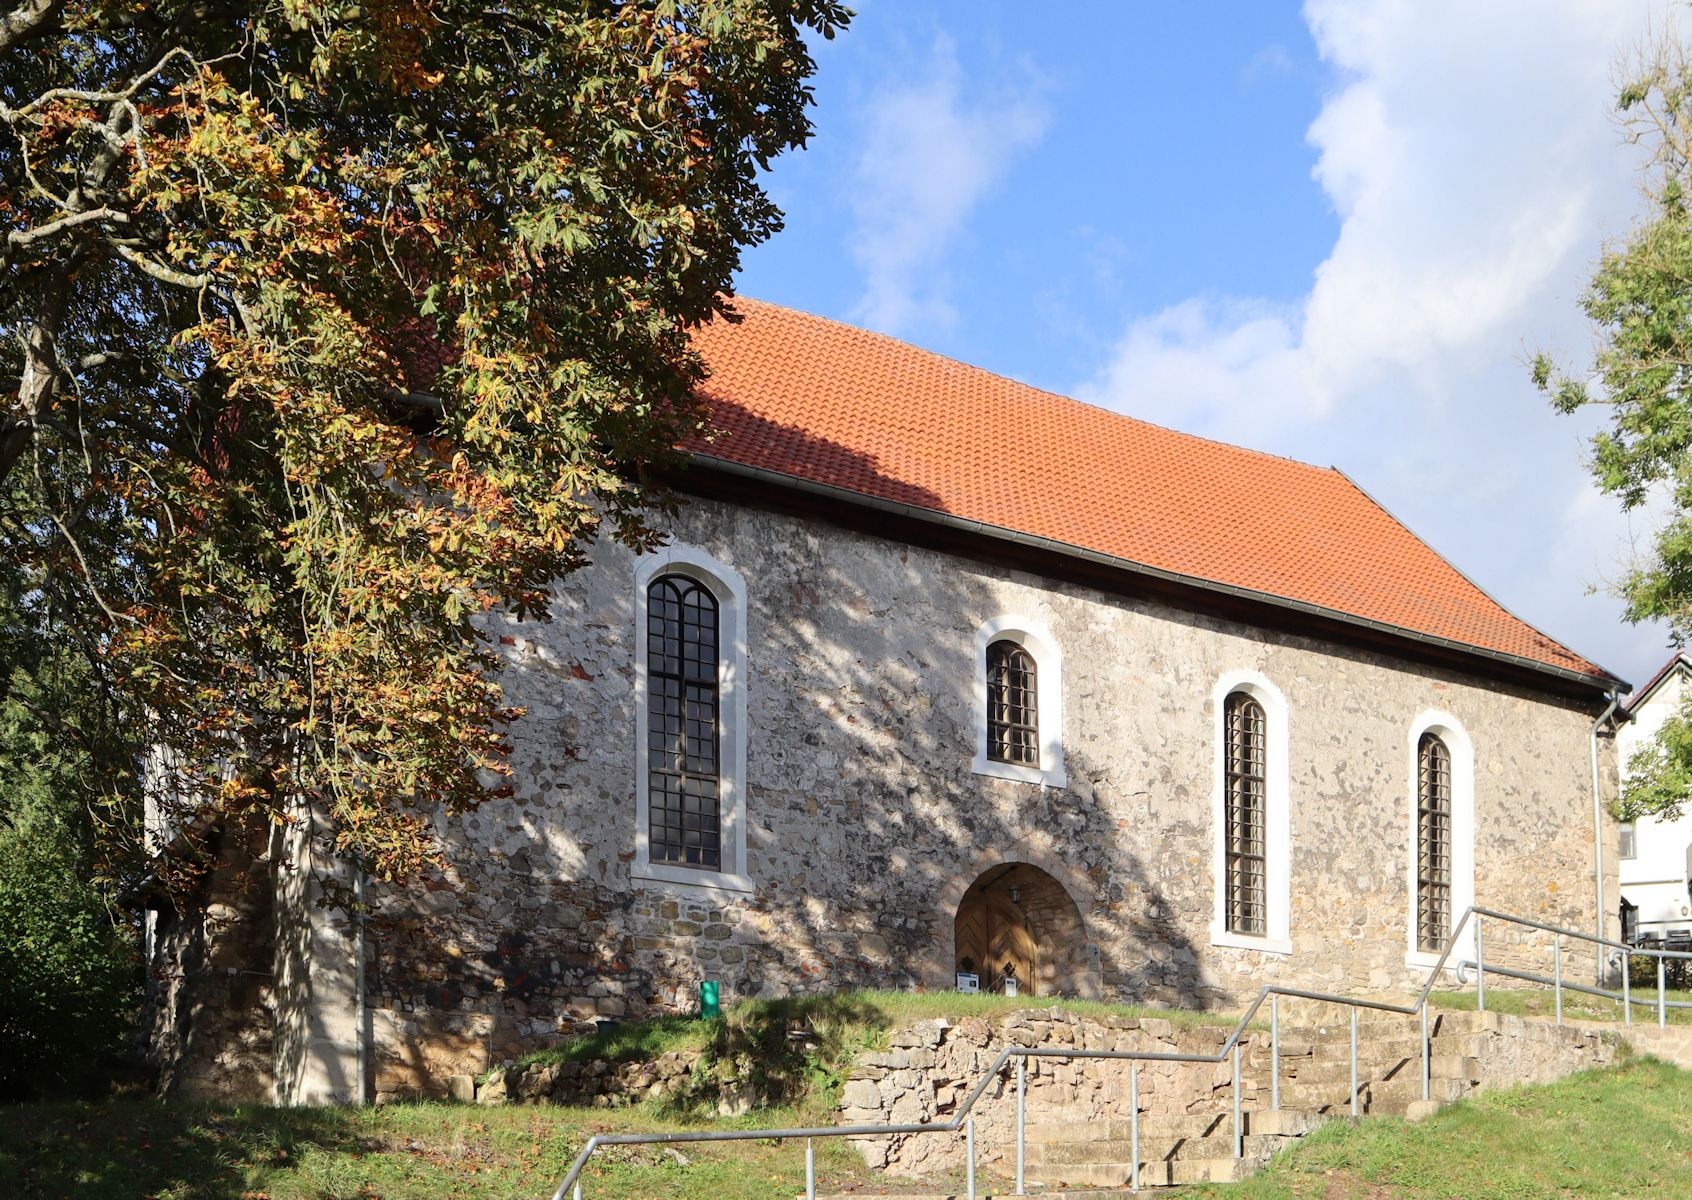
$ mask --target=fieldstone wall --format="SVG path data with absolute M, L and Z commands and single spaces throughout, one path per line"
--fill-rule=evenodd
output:
M 695 1069 L 702 1052 L 671 1051 L 649 1061 L 616 1063 L 603 1060 L 515 1066 L 493 1070 L 480 1083 L 467 1075 L 454 1078 L 450 1088 L 453 1096 L 482 1104 L 547 1103 L 609 1107 L 693 1091 Z M 736 1090 L 731 1084 L 724 1096 L 732 1096 Z
M 186 1099 L 268 1101 L 272 1098 L 274 1005 L 272 966 L 275 941 L 273 906 L 275 883 L 270 845 L 257 833 L 244 838 L 216 832 L 210 850 L 220 864 L 178 908 L 161 904 L 146 913 L 147 977 L 140 1035 L 147 1058 L 158 1073 L 160 1094 Z
M 744 506 L 695 499 L 673 521 L 672 538 L 734 566 L 748 582 L 748 894 L 643 882 L 632 878 L 639 715 L 633 709 L 635 556 L 615 545 L 597 548 L 595 564 L 557 585 L 550 625 L 496 615 L 490 627 L 508 662 L 507 695 L 529 711 L 513 732 L 514 796 L 460 817 L 436 817 L 452 851 L 446 872 L 419 895 L 375 896 L 370 977 L 372 1005 L 424 1030 L 427 1014 L 479 1014 L 493 1021 L 476 1071 L 584 1027 L 591 1019 L 689 1009 L 701 979 L 722 980 L 725 1000 L 799 990 L 948 985 L 957 899 L 984 870 L 1026 861 L 1057 877 L 1076 902 L 1104 996 L 1202 1008 L 1229 1004 L 1270 981 L 1341 991 L 1384 992 L 1419 986 L 1424 972 L 1406 966 L 1411 823 L 1408 730 L 1430 708 L 1454 714 L 1475 744 L 1478 901 L 1581 929 L 1593 924 L 1592 840 L 1587 733 L 1592 716 L 1569 702 L 1281 633 L 1272 633 Z M 1260 671 L 1285 694 L 1289 711 L 1292 842 L 1291 954 L 1212 946 L 1213 685 L 1225 672 Z M 1067 785 L 1061 790 L 973 773 L 975 631 L 1003 613 L 1039 622 L 1062 647 Z M 1549 965 L 1549 946 L 1489 930 L 1488 957 Z M 1571 954 L 1565 969 L 1592 972 Z
M 888 1051 L 858 1055 L 841 1094 L 842 1124 L 905 1124 L 948 1120 L 1006 1045 L 1215 1055 L 1225 1043 L 1232 1026 L 1186 1026 L 1155 1018 L 1085 1019 L 1055 1008 L 1017 1012 L 996 1023 L 977 1017 L 917 1022 L 890 1035 Z M 1028 1122 L 1057 1118 L 1080 1125 L 1129 1115 L 1129 1064 L 1111 1059 L 1027 1059 Z M 1138 1082 L 1141 1113 L 1163 1115 L 1219 1111 L 1217 1105 L 1232 1104 L 1231 1068 L 1228 1064 L 1142 1063 Z M 921 1134 L 859 1139 L 855 1143 L 868 1165 L 900 1175 L 919 1176 L 963 1166 L 963 1135 Z M 1015 1138 L 1015 1070 L 1009 1067 L 987 1090 L 974 1108 L 978 1152 L 986 1162 L 997 1161 Z M 1254 1102 L 1257 1087 L 1242 1077 L 1242 1096 Z M 1248 1048 L 1255 1039 L 1248 1035 L 1241 1045 Z
M 1571 1024 L 1560 1028 L 1552 1021 L 1489 1012 L 1475 1015 L 1476 1030 L 1469 1037 L 1468 1053 L 1479 1063 L 1479 1087 L 1483 1090 L 1521 1085 L 1552 1083 L 1578 1070 L 1613 1065 L 1623 1045 L 1622 1030 L 1587 1030 Z
M 905 1124 L 948 1120 L 1004 1048 L 1013 1045 L 1216 1055 L 1233 1026 L 1186 1026 L 1151 1018 L 1087 1018 L 1056 1008 L 1019 1011 L 993 1023 L 977 1018 L 920 1021 L 891 1034 L 888 1051 L 859 1056 L 843 1089 L 841 1124 Z M 1482 1089 L 1552 1082 L 1578 1070 L 1613 1064 L 1620 1047 L 1618 1036 L 1492 1013 L 1461 1015 L 1468 1033 L 1459 1035 L 1463 1056 L 1479 1063 L 1476 1084 Z M 1118 1059 L 1027 1059 L 1027 1124 L 1060 1123 L 1082 1128 L 1091 1123 L 1128 1119 L 1131 1112 L 1128 1064 Z M 1142 1115 L 1226 1114 L 1232 1107 L 1231 1064 L 1145 1063 L 1139 1069 L 1139 1105 Z M 856 1139 L 855 1144 L 868 1165 L 896 1175 L 920 1177 L 964 1165 L 964 1135 L 939 1133 Z M 1015 1141 L 1015 1069 L 1006 1068 L 973 1107 L 978 1162 L 1001 1165 L 1011 1160 Z M 1268 1044 L 1268 1032 L 1252 1030 L 1242 1037 L 1241 1105 L 1247 1112 L 1269 1107 L 1269 1083 L 1252 1050 Z M 1350 1036 L 1342 1023 L 1330 1029 L 1340 1045 Z M 1436 1054 L 1449 1052 L 1449 1038 L 1435 1040 Z
M 1669 1025 L 1662 1027 L 1656 1026 L 1654 1013 L 1648 1016 L 1642 1012 L 1637 1014 L 1633 1025 L 1619 1027 L 1612 1023 L 1570 1020 L 1569 1024 L 1590 1031 L 1602 1031 L 1622 1038 L 1638 1053 L 1661 1059 L 1687 1070 L 1692 1070 L 1692 1025 Z

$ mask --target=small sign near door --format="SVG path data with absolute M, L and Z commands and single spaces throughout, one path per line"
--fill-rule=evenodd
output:
M 979 992 L 979 976 L 974 973 L 957 972 L 956 977 L 956 990 L 961 993 L 969 993 L 973 994 Z

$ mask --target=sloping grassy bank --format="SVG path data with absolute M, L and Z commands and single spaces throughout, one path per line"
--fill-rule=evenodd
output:
M 96 1195 L 105 1200 L 499 1200 L 548 1197 L 577 1149 L 593 1133 L 833 1124 L 842 1076 L 856 1052 L 884 1047 L 890 1031 L 918 1019 L 996 1018 L 1040 1002 L 999 996 L 862 991 L 743 1002 L 710 1020 L 675 1018 L 626 1023 L 529 1055 L 526 1062 L 649 1061 L 671 1051 L 702 1051 L 697 1091 L 614 1109 L 545 1105 L 470 1107 L 436 1103 L 394 1104 L 372 1109 L 282 1110 L 253 1106 L 169 1104 L 140 1100 L 0 1107 L 0 1197 L 43 1200 Z M 764 1142 L 615 1149 L 595 1158 L 585 1189 L 594 1200 L 710 1196 L 723 1200 L 796 1196 L 803 1188 L 803 1147 Z M 815 1147 L 825 1191 L 885 1192 L 886 1183 L 864 1169 L 854 1150 L 827 1139 Z M 1232 1016 L 1064 1000 L 1062 1008 L 1093 1017 L 1158 1017 L 1185 1024 L 1226 1024 Z M 718 1119 L 714 1081 L 723 1076 L 752 1081 L 762 1102 L 744 1117 Z M 961 1180 L 932 1180 L 913 1188 L 961 1186 Z
M 582 1143 L 593 1133 L 697 1128 L 698 1122 L 671 1120 L 640 1107 L 611 1111 L 549 1106 L 469 1107 L 439 1103 L 397 1104 L 365 1109 L 282 1109 L 121 1101 L 108 1104 L 44 1104 L 0 1108 L 0 1196 L 15 1200 L 97 1197 L 101 1200 L 547 1200 Z M 614 1149 L 596 1158 L 584 1184 L 592 1200 L 681 1200 L 707 1196 L 728 1200 L 791 1198 L 803 1191 L 803 1147 L 749 1141 L 737 1144 Z M 819 1168 L 833 1190 L 864 1188 L 873 1182 L 851 1149 L 832 1141 L 817 1145 Z M 712 1128 L 792 1120 L 792 1112 L 762 1111 L 744 1119 L 713 1122 Z
M 1329 1125 L 1279 1157 L 1253 1179 L 1241 1184 L 1194 1189 L 1186 1194 L 1238 1200 L 1336 1200 L 1353 1197 L 1371 1200 L 1540 1200 L 1692 1197 L 1692 1074 L 1651 1059 L 1635 1059 L 1617 1068 L 1579 1073 L 1555 1084 L 1486 1093 L 1413 1124 L 1389 1117 Z
M 1520 1016 L 1554 1017 L 1556 1000 L 1553 990 L 1546 988 L 1516 988 L 1488 987 L 1487 1006 L 1489 1010 Z M 1622 1002 L 1566 990 L 1563 995 L 1564 1015 L 1573 1019 L 1623 1023 Z M 1432 992 L 1429 999 L 1435 1006 L 1471 1012 L 1477 1007 L 1477 992 L 1471 987 L 1464 990 Z M 1633 1021 L 1638 1022 L 1657 1022 L 1655 982 L 1648 988 L 1638 988 L 1633 991 Z M 1692 1024 L 1692 1009 L 1667 1007 L 1664 1014 L 1669 1024 Z M 1692 1001 L 1692 991 L 1668 989 L 1665 994 L 1669 1001 Z

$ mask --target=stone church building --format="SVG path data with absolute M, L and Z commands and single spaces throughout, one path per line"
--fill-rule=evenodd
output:
M 448 872 L 400 895 L 369 885 L 363 917 L 350 921 L 310 902 L 336 865 L 313 838 L 278 836 L 220 882 L 209 916 L 153 915 L 151 1031 L 170 1088 L 298 1102 L 440 1092 L 449 1073 L 480 1071 L 601 1019 L 692 1009 L 702 980 L 718 980 L 724 999 L 849 987 L 952 988 L 964 974 L 988 989 L 1217 1008 L 1275 982 L 1363 994 L 1418 987 L 1461 913 L 1473 902 L 1587 930 L 1617 897 L 1613 824 L 1597 802 L 1616 774 L 1605 714 L 1620 681 L 1506 611 L 1341 473 L 1174 432 L 1036 390 L 881 336 L 744 299 L 743 322 L 700 332 L 718 437 L 694 447 L 666 548 L 648 557 L 601 545 L 591 566 L 558 583 L 549 623 L 493 618 L 510 700 L 528 709 L 512 736 L 515 796 L 438 824 L 451 853 Z M 1488 930 L 1488 956 L 1532 953 Z

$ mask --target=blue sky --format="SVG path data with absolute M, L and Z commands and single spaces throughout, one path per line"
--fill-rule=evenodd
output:
M 741 292 L 880 330 L 1006 375 L 1180 429 L 1340 468 L 1513 610 L 1626 678 L 1642 683 L 1666 653 L 1662 631 L 1624 626 L 1606 587 L 1648 527 L 1593 490 L 1581 465 L 1584 440 L 1601 418 L 1555 416 L 1529 383 L 1523 359 L 1541 346 L 1581 366 L 1592 342 L 1575 304 L 1603 241 L 1625 233 L 1637 211 L 1639 151 L 1625 145 L 1609 110 L 1624 58 L 1669 11 L 1664 0 L 1315 0 L 1306 3 L 943 4 L 933 0 L 862 0 L 852 28 L 818 48 L 816 134 L 810 149 L 779 161 L 767 184 L 787 215 L 787 230 L 745 257 Z
M 957 21 L 955 5 L 868 1 L 847 36 L 819 46 L 817 137 L 808 152 L 780 163 L 771 184 L 789 219 L 785 233 L 750 256 L 743 282 L 756 295 L 874 326 L 1018 378 L 1062 378 L 1082 361 L 1101 359 L 1119 333 L 1122 312 L 1156 310 L 1201 290 L 1242 291 L 1290 302 L 1303 293 L 1338 229 L 1329 204 L 1310 174 L 1316 157 L 1304 139 L 1329 76 L 1295 7 L 1242 3 L 1208 24 L 1171 5 L 1132 4 L 1132 19 L 1089 43 L 1075 39 L 1075 22 L 1041 20 L 1013 3 L 973 6 L 969 23 Z M 896 256 L 915 311 L 887 301 L 873 246 Z M 914 162 L 886 152 L 891 124 L 931 132 Z

